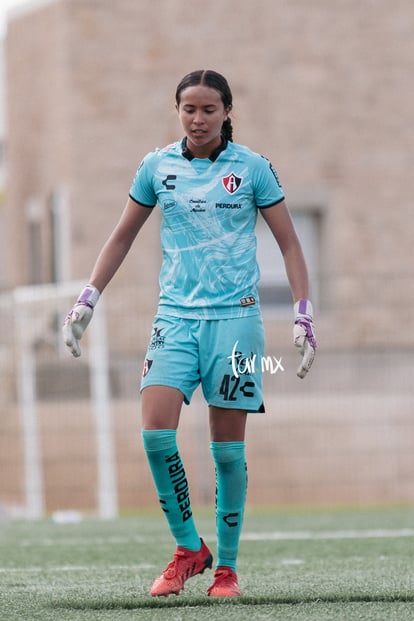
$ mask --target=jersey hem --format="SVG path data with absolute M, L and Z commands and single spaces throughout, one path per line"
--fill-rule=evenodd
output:
M 246 308 L 238 307 L 230 309 L 213 309 L 203 308 L 195 309 L 192 311 L 185 307 L 179 307 L 175 306 L 172 308 L 168 306 L 160 304 L 157 309 L 156 316 L 167 316 L 179 318 L 201 320 L 237 319 L 252 316 L 261 315 L 261 307 L 256 303 L 255 307 L 248 307 Z

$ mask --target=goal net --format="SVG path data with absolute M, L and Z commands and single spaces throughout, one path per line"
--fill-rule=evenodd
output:
M 8 357 L 14 368 L 17 408 L 20 417 L 21 441 L 23 455 L 24 501 L 23 514 L 29 518 L 42 518 L 46 513 L 42 448 L 39 426 L 37 385 L 37 364 L 38 352 L 43 349 L 54 359 L 70 356 L 63 343 L 61 329 L 64 318 L 83 286 L 84 282 L 68 282 L 68 283 L 21 287 L 8 294 L 4 294 L 1 299 L 1 313 L 10 323 L 9 343 L 5 347 L 14 354 Z M 95 309 L 94 317 L 85 336 L 82 356 L 88 367 L 89 396 L 94 425 L 97 482 L 96 487 L 96 511 L 101 518 L 114 518 L 118 512 L 115 457 L 108 372 L 108 352 L 106 336 L 104 303 L 103 298 Z

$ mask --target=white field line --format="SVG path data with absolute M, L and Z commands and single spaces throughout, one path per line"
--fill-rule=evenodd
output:
M 0 574 L 23 573 L 41 573 L 68 572 L 88 572 L 92 571 L 97 572 L 120 571 L 134 571 L 146 569 L 151 569 L 155 566 L 145 563 L 138 563 L 140 564 L 129 565 L 87 566 L 78 566 L 74 565 L 70 566 L 65 565 L 61 566 L 52 566 L 42 567 L 38 566 L 18 567 L 8 568 L 10 567 L 0 567 Z
M 343 530 L 339 531 L 279 531 L 258 533 L 254 532 L 247 532 L 242 535 L 242 539 L 246 541 L 278 541 L 301 540 L 331 540 L 377 538 L 397 538 L 414 537 L 414 529 L 405 528 L 402 529 Z M 18 568 L 6 567 L 0 567 L 0 574 L 54 572 L 77 572 L 82 571 L 89 572 L 94 569 L 90 566 L 63 565 L 43 567 L 31 566 Z M 42 545 L 46 546 L 67 545 L 78 545 L 86 541 L 76 538 L 56 541 L 49 539 L 38 540 L 31 542 L 23 541 L 19 544 L 25 546 L 32 545 L 37 546 Z M 141 563 L 134 565 L 113 565 L 95 568 L 96 571 L 121 570 L 126 571 L 153 568 L 150 564 Z M 108 539 L 100 538 L 88 539 L 88 545 L 126 544 L 135 538 L 127 538 L 117 537 Z M 286 559 L 285 564 L 302 563 L 301 559 Z
M 331 540 L 377 538 L 405 538 L 414 537 L 414 528 L 404 528 L 400 529 L 359 529 L 331 531 L 281 531 L 259 532 L 246 532 L 241 534 L 241 539 L 245 541 L 278 541 L 301 540 L 322 540 L 326 539 Z M 68 537 L 57 539 L 51 538 L 33 539 L 22 539 L 16 544 L 20 547 L 37 547 L 42 546 L 46 547 L 51 546 L 55 547 L 62 546 L 83 546 L 87 542 L 88 545 L 116 545 L 145 544 L 151 539 L 147 536 L 141 535 L 135 535 L 130 537 L 114 536 L 105 538 L 101 537 L 89 537 L 85 539 L 81 537 Z M 205 538 L 213 539 L 215 536 L 206 534 Z M 157 541 L 163 540 L 162 535 Z
M 414 529 L 410 528 L 402 529 L 378 529 L 356 530 L 328 531 L 295 531 L 287 532 L 281 531 L 257 533 L 244 533 L 241 538 L 247 541 L 307 540 L 311 540 L 336 539 L 336 540 L 347 539 L 384 538 L 393 538 L 414 537 Z

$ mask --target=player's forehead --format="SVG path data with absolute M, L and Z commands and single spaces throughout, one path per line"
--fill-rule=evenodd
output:
M 183 106 L 185 105 L 189 106 L 202 107 L 223 105 L 220 92 L 214 88 L 204 85 L 195 85 L 185 88 L 180 95 L 180 105 Z

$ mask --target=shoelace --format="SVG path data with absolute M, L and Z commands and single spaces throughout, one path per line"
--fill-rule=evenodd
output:
M 165 578 L 170 579 L 176 576 L 178 572 L 178 564 L 180 560 L 180 557 L 185 557 L 185 552 L 179 550 L 175 552 L 175 553 L 172 560 L 167 566 L 163 572 Z

